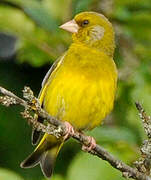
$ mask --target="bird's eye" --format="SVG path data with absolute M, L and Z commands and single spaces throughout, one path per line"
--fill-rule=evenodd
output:
M 89 24 L 89 21 L 88 20 L 84 20 L 82 23 L 82 26 L 85 26 Z

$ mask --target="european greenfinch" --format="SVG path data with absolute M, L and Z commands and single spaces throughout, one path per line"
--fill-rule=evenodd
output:
M 94 12 L 83 12 L 73 17 L 75 18 L 59 27 L 70 32 L 71 32 L 73 41 L 68 50 L 54 63 L 45 77 L 42 84 L 42 88 L 40 92 L 39 98 L 41 105 L 51 116 L 55 117 L 61 121 L 64 121 L 68 130 L 64 138 L 57 139 L 57 138 L 51 135 L 45 134 L 33 153 L 21 163 L 21 167 L 26 168 L 30 168 L 35 166 L 40 163 L 41 169 L 46 177 L 51 177 L 57 155 L 65 140 L 73 133 L 75 128 L 77 131 L 90 130 L 100 125 L 102 121 L 111 111 L 113 107 L 117 83 L 117 71 L 116 66 L 113 60 L 114 48 L 115 50 L 114 31 L 112 25 L 104 15 Z M 87 149 L 88 151 L 94 148 L 96 144 L 94 139 L 90 138 L 90 147 L 83 147 L 83 149 Z M 39 131 L 33 131 L 33 144 L 35 144 L 39 138 Z M 42 121 L 40 117 L 36 119 L 41 122 Z

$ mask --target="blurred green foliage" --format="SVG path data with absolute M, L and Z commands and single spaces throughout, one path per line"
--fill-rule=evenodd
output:
M 24 1 L 20 0 L 0 0 L 0 32 L 14 36 L 18 39 L 15 47 L 17 54 L 12 60 L 0 59 L 0 85 L 5 87 L 20 95 L 24 85 L 29 85 L 34 91 L 37 96 L 41 82 L 44 75 L 56 58 L 60 56 L 68 47 L 71 42 L 71 35 L 59 29 L 58 26 L 70 19 L 78 12 L 90 10 L 99 12 L 105 14 L 113 24 L 116 32 L 116 49 L 114 58 L 119 70 L 119 78 L 116 102 L 114 110 L 102 126 L 97 128 L 88 134 L 95 136 L 98 143 L 102 145 L 116 157 L 131 165 L 139 155 L 138 148 L 144 138 L 144 132 L 137 112 L 134 105 L 134 101 L 140 101 L 143 105 L 148 113 L 151 113 L 151 32 L 151 4 L 150 0 L 114 0 L 28 0 Z M 45 180 L 38 166 L 32 169 L 24 170 L 19 167 L 20 162 L 33 150 L 30 141 L 31 128 L 27 124 L 19 115 L 20 107 L 6 108 L 0 106 L 0 152 L 1 156 L 0 161 L 0 179 L 7 180 Z M 105 180 L 112 180 L 110 179 L 123 180 L 121 173 L 114 169 L 107 163 L 97 158 L 85 153 L 81 152 L 79 145 L 70 139 L 63 148 L 57 160 L 54 175 L 52 180 L 76 180 L 89 179 L 98 180 L 101 178 Z

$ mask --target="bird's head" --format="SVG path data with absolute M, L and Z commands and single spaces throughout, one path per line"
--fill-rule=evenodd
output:
M 99 51 L 103 51 L 110 56 L 113 56 L 114 51 L 115 47 L 114 36 L 114 31 L 112 25 L 104 15 L 94 12 L 83 12 L 81 13 L 76 15 L 73 20 L 70 21 L 66 23 L 59 27 L 72 33 L 73 33 L 72 38 L 73 38 L 73 42 L 80 43 L 82 43 L 92 48 L 95 48 L 101 50 Z

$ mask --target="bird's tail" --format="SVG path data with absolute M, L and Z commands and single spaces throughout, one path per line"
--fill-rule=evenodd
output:
M 27 157 L 21 164 L 20 166 L 23 168 L 31 168 L 35 166 L 40 163 L 41 168 L 43 173 L 46 177 L 50 177 L 52 174 L 56 158 L 59 151 L 63 144 L 63 142 L 55 137 L 54 136 L 45 134 L 41 141 L 32 154 Z

